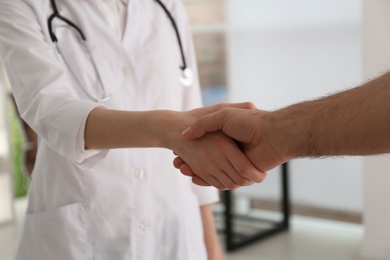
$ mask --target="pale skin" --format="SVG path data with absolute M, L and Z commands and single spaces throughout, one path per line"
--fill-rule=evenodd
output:
M 206 133 L 218 131 L 222 132 L 241 143 L 243 150 L 253 164 L 261 171 L 267 171 L 287 161 L 295 158 L 352 155 L 370 155 L 386 153 L 390 153 L 390 73 L 387 73 L 371 81 L 358 87 L 319 99 L 296 104 L 271 112 L 254 109 L 250 110 L 224 107 L 220 110 L 201 118 L 182 133 L 184 137 L 190 139 L 200 138 Z M 213 185 L 204 180 L 201 176 L 197 176 L 185 159 L 179 157 L 174 160 L 175 167 L 179 168 L 184 175 L 192 176 L 193 182 L 202 185 Z
M 213 208 L 209 205 L 205 205 L 200 207 L 201 214 L 203 225 L 204 240 L 205 242 L 208 258 L 208 260 L 222 260 L 222 252 L 220 247 L 215 225 L 212 209 Z

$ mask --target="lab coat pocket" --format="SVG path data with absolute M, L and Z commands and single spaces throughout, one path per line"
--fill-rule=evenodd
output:
M 21 239 L 18 246 L 15 259 L 18 260 L 43 260 L 41 259 L 72 260 L 91 259 L 92 252 L 91 245 L 87 232 L 86 222 L 86 213 L 82 203 L 75 203 L 60 208 L 52 209 L 44 212 L 40 212 L 31 214 L 27 214 L 22 233 Z

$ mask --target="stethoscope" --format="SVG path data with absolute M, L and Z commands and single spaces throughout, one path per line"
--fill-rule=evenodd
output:
M 111 98 L 106 91 L 104 84 L 98 69 L 95 61 L 88 46 L 86 37 L 80 28 L 68 19 L 59 14 L 59 12 L 55 0 L 50 0 L 53 9 L 53 13 L 48 19 L 48 27 L 50 36 L 53 43 L 54 43 L 59 54 L 62 55 L 61 49 L 58 43 L 58 39 L 55 34 L 52 23 L 55 18 L 57 18 L 61 20 L 78 34 L 89 59 L 91 62 L 96 74 L 101 87 L 102 95 L 100 98 L 93 97 L 83 86 L 80 82 L 78 82 L 83 92 L 92 100 L 96 102 L 105 102 Z M 187 65 L 184 52 L 180 35 L 175 21 L 171 14 L 163 3 L 159 0 L 155 0 L 167 15 L 172 24 L 175 32 L 179 47 L 182 61 L 182 65 L 178 67 L 180 67 L 181 71 L 181 75 L 179 79 L 180 83 L 184 86 L 188 87 L 192 85 L 194 81 L 194 76 L 192 71 Z M 65 58 L 63 59 L 67 67 L 70 68 L 70 64 L 69 65 Z M 70 69 L 69 70 L 73 74 L 72 70 Z M 76 80 L 78 79 L 73 75 Z

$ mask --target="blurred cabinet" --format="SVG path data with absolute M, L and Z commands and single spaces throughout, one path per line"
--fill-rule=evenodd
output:
M 211 105 L 216 103 L 225 102 L 227 98 L 227 75 L 226 34 L 226 15 L 225 0 L 183 0 L 192 26 L 193 37 L 198 66 L 198 72 L 201 86 L 204 105 Z
M 289 231 L 290 209 L 289 189 L 288 180 L 288 162 L 273 170 L 274 174 L 278 173 L 279 180 L 278 195 L 278 200 L 270 207 L 260 202 L 253 193 L 245 192 L 245 186 L 235 191 L 223 191 L 223 197 L 224 204 L 223 211 L 223 229 L 225 237 L 225 246 L 227 251 L 232 251 L 270 237 L 281 232 Z M 260 184 L 251 186 L 251 187 L 260 188 Z

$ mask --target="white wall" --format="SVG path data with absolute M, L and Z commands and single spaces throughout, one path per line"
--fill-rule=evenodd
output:
M 230 101 L 252 101 L 259 107 L 265 109 L 274 109 L 295 102 L 320 96 L 353 86 L 361 81 L 361 2 L 354 0 L 228 0 L 228 40 Z M 362 159 L 358 157 L 351 158 L 311 160 L 296 160 L 291 163 L 291 173 L 290 184 L 292 192 L 292 200 L 297 203 L 333 209 L 340 209 L 355 212 L 362 212 L 363 207 L 362 188 Z M 279 175 L 271 173 L 266 183 L 239 190 L 244 193 L 250 193 L 263 198 L 272 198 L 279 194 Z
M 10 163 L 9 138 L 7 129 L 6 116 L 6 105 L 5 76 L 0 60 L 0 224 L 8 222 L 13 220 L 13 198 L 12 177 L 10 169 Z
M 389 186 L 390 180 L 390 155 L 380 156 L 368 157 L 364 159 L 364 198 L 365 196 L 364 217 L 365 233 L 361 249 L 361 256 L 367 259 L 390 259 L 390 206 L 389 202 L 390 192 Z M 386 0 L 364 0 L 363 3 L 363 63 L 363 75 L 365 79 L 369 79 L 389 70 L 390 66 L 390 15 L 390 1 Z

